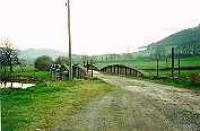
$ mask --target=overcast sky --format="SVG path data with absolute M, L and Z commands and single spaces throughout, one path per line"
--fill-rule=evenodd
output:
M 139 47 L 159 40 L 173 33 L 186 28 L 197 26 L 200 22 L 200 0 L 71 0 L 72 30 L 72 35 L 73 53 L 80 54 L 89 54 L 112 53 L 130 52 L 134 51 Z M 32 48 L 48 48 L 57 49 L 61 51 L 68 51 L 67 22 L 67 11 L 65 5 L 65 0 L 0 0 L 0 37 L 9 37 L 16 46 L 16 47 L 21 49 Z

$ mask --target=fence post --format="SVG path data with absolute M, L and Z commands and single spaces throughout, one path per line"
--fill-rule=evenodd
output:
M 172 48 L 172 71 L 171 69 L 172 73 L 172 78 L 174 82 L 174 48 Z
M 159 76 L 159 60 L 158 59 L 156 60 L 157 66 L 157 79 Z
M 93 69 L 92 67 L 91 73 L 91 77 L 93 77 L 93 73 L 94 75 L 93 70 Z
M 125 68 L 125 76 L 127 76 L 127 68 Z
M 80 75 L 80 68 L 78 68 L 78 78 L 80 79 L 81 78 Z
M 178 57 L 178 76 L 180 79 L 181 75 L 181 70 L 180 67 L 181 69 L 180 64 L 180 54 Z
M 117 66 L 117 74 L 120 75 L 119 66 Z

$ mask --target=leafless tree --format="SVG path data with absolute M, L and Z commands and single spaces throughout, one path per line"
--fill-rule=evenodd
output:
M 10 40 L 7 37 L 6 39 L 2 39 L 0 43 L 0 52 L 1 56 L 0 59 L 1 65 L 6 66 L 8 66 L 10 70 L 10 72 L 13 72 L 13 66 L 17 64 L 19 64 L 19 60 L 18 58 L 17 51 L 14 47 Z

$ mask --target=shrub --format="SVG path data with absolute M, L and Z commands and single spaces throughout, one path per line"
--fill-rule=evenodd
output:
M 36 69 L 45 71 L 49 69 L 51 64 L 53 63 L 52 58 L 51 58 L 47 56 L 43 56 L 39 57 L 35 60 L 34 65 Z
M 193 74 L 190 76 L 190 80 L 193 84 L 197 85 L 195 84 L 200 84 L 200 72 L 199 74 L 197 73 Z

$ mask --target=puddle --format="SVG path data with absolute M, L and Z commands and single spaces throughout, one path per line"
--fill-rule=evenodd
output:
M 12 82 L 0 82 L 0 88 L 19 88 L 26 89 L 26 88 L 35 86 L 35 84 L 31 83 L 26 83 Z

